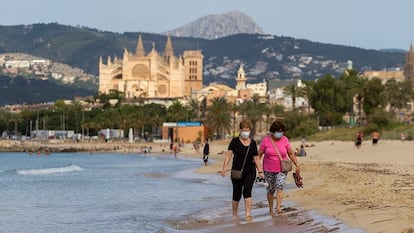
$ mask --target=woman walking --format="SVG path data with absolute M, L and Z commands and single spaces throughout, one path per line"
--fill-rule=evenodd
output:
M 221 174 L 224 177 L 231 159 L 233 155 L 232 170 L 242 171 L 242 177 L 239 179 L 233 177 L 231 180 L 233 185 L 232 204 L 232 215 L 234 220 L 237 220 L 239 202 L 243 194 L 245 209 L 245 216 L 247 221 L 251 220 L 252 192 L 253 185 L 256 178 L 256 168 L 259 172 L 259 176 L 264 179 L 263 173 L 261 169 L 260 162 L 258 157 L 257 144 L 254 140 L 250 138 L 250 132 L 252 128 L 252 123 L 247 120 L 241 121 L 239 126 L 240 130 L 240 136 L 231 140 L 228 147 L 228 151 L 225 157 Z
M 264 137 L 259 147 L 259 152 L 258 152 L 260 160 L 263 158 L 263 167 L 264 175 L 266 180 L 269 185 L 267 188 L 267 198 L 269 206 L 269 211 L 272 216 L 274 214 L 273 209 L 274 195 L 276 191 L 276 207 L 277 213 L 282 213 L 281 204 L 283 197 L 283 191 L 286 183 L 287 173 L 281 171 L 281 162 L 278 153 L 280 153 L 280 156 L 285 160 L 289 157 L 291 161 L 295 164 L 296 170 L 296 174 L 299 174 L 300 170 L 299 164 L 297 159 L 291 147 L 290 143 L 288 139 L 284 134 L 285 130 L 285 125 L 280 121 L 276 121 L 272 123 L 269 130 L 270 134 Z

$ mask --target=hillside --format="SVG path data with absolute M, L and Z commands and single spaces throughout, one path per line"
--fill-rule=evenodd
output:
M 305 79 L 315 79 L 330 74 L 338 77 L 346 67 L 348 60 L 352 60 L 355 69 L 359 71 L 370 70 L 380 70 L 392 68 L 401 68 L 404 64 L 405 53 L 398 51 L 387 51 L 369 50 L 353 47 L 321 43 L 273 35 L 249 34 L 236 34 L 212 40 L 188 37 L 171 37 L 175 55 L 181 55 L 185 49 L 201 49 L 204 56 L 204 85 L 213 82 L 222 83 L 233 86 L 238 67 L 243 63 L 249 83 L 260 82 L 264 79 L 268 80 L 300 78 Z M 147 54 L 152 48 L 154 42 L 156 50 L 163 53 L 167 36 L 157 34 L 130 32 L 122 34 L 81 27 L 72 27 L 53 23 L 51 24 L 41 24 L 10 26 L 0 26 L 0 53 L 25 53 L 81 69 L 89 74 L 98 75 L 98 63 L 101 56 L 106 60 L 107 56 L 122 58 L 124 49 L 135 51 L 138 35 L 142 35 L 144 46 Z M 53 90 L 48 94 L 54 94 Z
M 72 99 L 77 96 L 90 96 L 95 94 L 95 92 L 91 90 L 62 85 L 55 82 L 49 80 L 33 79 L 28 79 L 20 76 L 12 78 L 6 76 L 0 75 L 0 106 L 4 105 L 13 104 L 29 104 L 42 103 L 53 102 L 57 99 Z

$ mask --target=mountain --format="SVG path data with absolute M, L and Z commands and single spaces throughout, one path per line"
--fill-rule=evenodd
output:
M 348 59 L 352 61 L 354 69 L 361 72 L 365 70 L 380 70 L 404 67 L 406 52 L 392 51 L 368 50 L 361 48 L 314 42 L 307 40 L 272 35 L 254 34 L 236 34 L 216 39 L 208 39 L 188 37 L 172 37 L 172 43 L 174 52 L 177 56 L 182 54 L 184 50 L 200 49 L 204 56 L 203 84 L 207 85 L 212 82 L 222 83 L 234 87 L 238 68 L 242 63 L 249 83 L 262 82 L 264 78 L 269 81 L 297 78 L 312 80 L 330 74 L 337 77 L 341 74 L 347 66 Z M 24 53 L 61 63 L 80 69 L 89 74 L 98 75 L 98 64 L 101 56 L 105 63 L 108 56 L 122 58 L 125 47 L 131 52 L 136 50 L 138 35 L 141 34 L 146 53 L 150 52 L 154 43 L 156 51 L 163 53 L 167 39 L 166 35 L 132 32 L 116 33 L 83 27 L 74 27 L 53 23 L 49 24 L 19 25 L 15 26 L 0 26 L 0 53 Z M 41 93 L 51 96 L 57 94 L 54 88 Z
M 210 15 L 202 17 L 190 23 L 176 29 L 166 32 L 165 34 L 173 36 L 182 37 L 189 37 L 209 39 L 215 39 L 228 36 L 230 35 L 247 33 L 248 34 L 265 34 L 260 26 L 256 24 L 252 18 L 245 14 L 237 11 L 233 11 L 225 14 L 219 15 Z

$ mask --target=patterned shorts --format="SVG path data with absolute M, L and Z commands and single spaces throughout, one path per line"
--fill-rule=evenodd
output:
M 269 185 L 267 188 L 267 192 L 270 194 L 274 194 L 276 190 L 276 189 L 281 190 L 283 190 L 286 183 L 287 174 L 286 173 L 278 172 L 270 172 L 264 171 L 265 178 L 267 182 Z

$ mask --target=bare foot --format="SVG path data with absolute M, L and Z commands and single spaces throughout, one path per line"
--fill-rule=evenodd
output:
M 272 217 L 276 217 L 276 214 L 272 211 L 269 212 L 269 213 Z
M 277 209 L 277 213 L 279 214 L 283 213 L 282 209 Z
M 232 216 L 232 220 L 230 220 L 234 223 L 238 223 L 239 221 L 239 220 L 238 216 Z
M 248 215 L 250 216 L 246 216 L 246 221 L 249 222 L 249 223 L 253 221 L 253 220 L 252 216 Z

